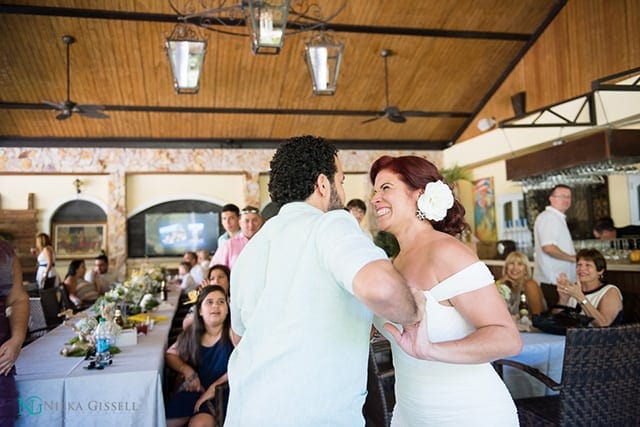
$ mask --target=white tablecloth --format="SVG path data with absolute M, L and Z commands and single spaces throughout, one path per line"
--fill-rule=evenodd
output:
M 530 332 L 528 333 L 521 333 L 523 348 L 522 352 L 518 355 L 508 359 L 527 364 L 538 369 L 558 383 L 561 379 L 565 341 L 564 336 L 541 333 Z M 535 378 L 524 372 L 505 365 L 504 370 L 504 381 L 514 399 L 547 395 L 555 393 Z
M 153 330 L 146 335 L 138 336 L 138 345 L 121 348 L 122 352 L 113 356 L 113 364 L 102 370 L 86 370 L 88 362 L 80 357 L 65 357 L 59 354 L 65 343 L 74 336 L 70 328 L 62 325 L 23 349 L 16 363 L 20 413 L 17 426 L 51 427 L 56 426 L 165 426 L 164 408 L 162 388 L 162 377 L 167 340 L 178 297 L 177 292 L 171 292 L 168 303 L 173 306 L 154 313 L 169 318 L 155 324 Z

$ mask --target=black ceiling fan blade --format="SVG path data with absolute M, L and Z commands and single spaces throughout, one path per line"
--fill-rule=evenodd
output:
M 391 114 L 387 115 L 388 120 L 394 123 L 405 123 L 407 120 L 405 116 L 399 113 L 395 114 Z
M 429 114 L 426 112 L 418 110 L 409 110 L 405 111 L 402 111 L 399 113 L 406 117 L 429 117 Z
M 386 116 L 387 115 L 386 111 L 382 111 L 384 112 L 379 113 L 374 117 L 367 119 L 361 122 L 361 124 L 364 124 L 372 122 L 382 118 Z
M 49 106 L 56 110 L 62 110 L 64 107 L 62 103 L 56 103 L 51 101 L 45 100 L 40 101 L 44 104 Z
M 56 116 L 56 119 L 59 120 L 64 120 L 70 117 L 72 114 L 70 110 L 63 110 L 61 113 Z
M 109 116 L 100 110 L 104 110 L 103 106 L 87 104 L 87 105 L 77 105 L 74 110 L 80 114 L 90 118 L 105 119 L 109 118 Z

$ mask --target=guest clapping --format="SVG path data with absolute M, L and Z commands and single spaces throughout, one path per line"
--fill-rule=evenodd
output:
M 582 249 L 576 255 L 577 260 L 576 269 L 577 282 L 574 283 L 568 279 L 567 275 L 563 273 L 558 277 L 557 286 L 559 297 L 558 305 L 576 308 L 579 304 L 579 309 L 585 315 L 593 318 L 591 326 L 603 327 L 621 323 L 623 311 L 622 294 L 616 286 L 606 283 L 603 277 L 606 270 L 606 261 L 603 255 L 596 249 Z M 562 308 L 557 308 L 553 311 L 558 311 Z
M 230 329 L 229 306 L 226 292 L 221 286 L 207 286 L 201 291 L 196 304 L 196 315 L 193 323 L 180 334 L 175 344 L 167 350 L 166 362 L 169 367 L 182 375 L 184 379 L 180 389 L 167 405 L 166 414 L 168 427 L 183 426 L 189 421 L 189 425 L 206 426 L 214 426 L 214 400 L 216 386 L 227 381 L 227 366 L 233 347 L 230 337 Z

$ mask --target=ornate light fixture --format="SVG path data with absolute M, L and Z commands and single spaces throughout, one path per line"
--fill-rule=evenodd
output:
M 314 95 L 332 95 L 336 92 L 336 87 L 344 46 L 344 44 L 335 40 L 333 33 L 322 31 L 306 41 L 305 52 L 305 60 L 308 66 L 312 81 Z
M 207 41 L 201 36 L 196 28 L 187 24 L 177 24 L 174 28 L 173 32 L 167 37 L 165 45 L 170 64 L 174 82 L 174 88 L 177 94 L 196 94 L 199 89 L 199 81 L 206 51 Z
M 169 5 L 177 14 L 180 22 L 225 34 L 240 36 L 246 36 L 243 25 L 247 27 L 251 43 L 251 49 L 254 54 L 278 54 L 282 48 L 285 35 L 323 28 L 342 11 L 346 4 L 346 0 L 327 18 L 323 18 L 319 5 L 308 0 L 168 0 Z M 321 32 L 307 42 L 305 56 L 313 81 L 313 93 L 317 95 L 331 95 L 335 93 L 335 88 L 344 45 L 334 41 L 333 36 L 325 32 Z M 181 93 L 197 93 L 197 83 L 194 91 L 178 90 L 179 86 L 176 82 L 176 92 Z M 176 69 L 172 62 L 172 70 L 177 81 Z M 202 48 L 202 58 L 204 57 L 205 41 Z M 192 44 L 189 49 L 195 49 Z M 194 43 L 192 39 L 187 40 Z
M 242 5 L 246 6 L 246 20 L 248 24 L 251 41 L 251 47 L 254 54 L 278 54 L 283 44 L 289 9 L 289 0 L 270 0 L 269 2 L 261 0 L 248 0 Z

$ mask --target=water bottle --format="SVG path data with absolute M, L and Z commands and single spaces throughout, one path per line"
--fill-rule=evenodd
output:
M 112 337 L 109 329 L 109 325 L 103 317 L 100 317 L 99 323 L 94 332 L 94 336 L 96 341 L 96 347 L 95 364 L 96 368 L 100 369 L 107 365 L 111 360 L 109 348 Z

